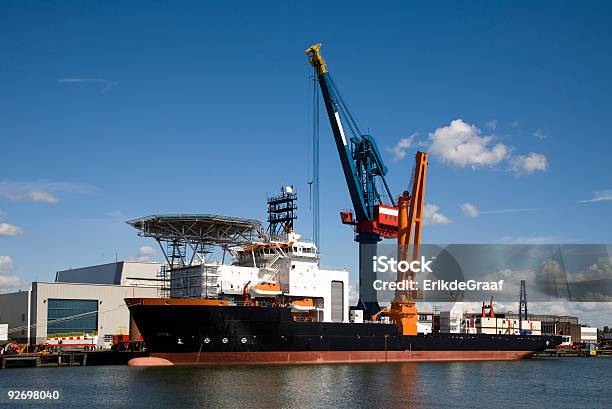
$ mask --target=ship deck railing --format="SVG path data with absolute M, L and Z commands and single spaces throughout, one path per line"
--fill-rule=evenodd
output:
M 229 305 L 235 306 L 256 306 L 245 301 L 234 301 L 229 303 L 231 304 Z M 276 305 L 270 302 L 259 302 L 257 306 L 266 307 L 272 307 Z M 323 311 L 324 309 L 324 305 L 322 304 L 314 304 L 315 310 Z M 279 308 L 291 308 L 290 304 L 287 305 L 278 307 Z
M 395 321 L 391 320 L 386 321 L 376 320 L 365 319 L 364 318 L 363 323 L 372 324 L 395 324 Z
M 253 304 L 248 302 L 242 301 L 236 301 L 228 303 L 233 306 L 255 306 L 266 307 L 270 307 L 274 306 L 274 304 L 270 302 L 260 302 L 256 305 Z M 284 306 L 279 307 L 282 308 L 289 308 L 289 306 L 284 307 Z

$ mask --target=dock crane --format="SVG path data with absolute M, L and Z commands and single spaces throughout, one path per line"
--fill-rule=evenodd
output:
M 378 312 L 380 308 L 372 284 L 375 279 L 372 260 L 377 253 L 377 243 L 384 238 L 396 238 L 398 230 L 398 211 L 385 177 L 387 170 L 375 140 L 371 135 L 362 133 L 334 83 L 331 77 L 326 64 L 320 52 L 321 44 L 316 44 L 305 50 L 313 67 L 318 81 L 352 203 L 355 216 L 350 212 L 340 212 L 342 223 L 355 226 L 355 241 L 359 243 L 359 306 L 370 316 Z M 383 202 L 384 195 L 378 190 L 381 183 L 389 204 Z M 345 124 L 351 134 L 348 140 L 345 132 Z
M 397 261 L 413 261 L 418 259 L 420 255 L 420 247 L 423 217 L 424 197 L 428 159 L 428 153 L 417 151 L 415 158 L 415 164 L 410 185 L 410 192 L 406 191 L 398 198 L 398 213 L 399 219 L 397 237 Z M 396 324 L 400 333 L 404 335 L 417 335 L 418 314 L 416 302 L 420 295 L 417 290 L 397 290 L 390 306 L 382 309 L 370 317 L 374 322 L 380 315 L 385 314 Z M 413 271 L 407 272 L 397 271 L 397 282 L 409 280 L 415 283 L 417 274 Z
M 399 200 L 399 225 L 397 238 L 398 262 L 418 259 L 420 255 L 420 247 L 423 217 L 424 197 L 428 159 L 428 153 L 418 151 L 415 156 L 415 164 L 411 182 L 411 191 L 403 193 Z M 416 335 L 418 318 L 416 302 L 419 297 L 418 290 L 397 290 L 390 307 L 388 315 L 396 324 L 400 333 L 404 335 Z M 398 271 L 398 281 L 410 280 L 414 282 L 416 278 L 415 271 L 405 272 Z

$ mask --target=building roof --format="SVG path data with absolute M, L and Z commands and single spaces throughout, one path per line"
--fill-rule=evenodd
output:
M 136 280 L 153 280 L 158 277 L 163 264 L 156 262 L 122 261 L 77 268 L 73 268 L 56 272 L 55 282 L 72 283 L 105 284 L 125 285 Z
M 127 221 L 127 223 L 139 231 L 140 236 L 154 238 L 159 241 L 172 241 L 177 240 L 200 244 L 221 245 L 237 245 L 249 243 L 255 240 L 260 240 L 266 236 L 262 224 L 258 220 L 207 214 L 186 214 L 184 215 L 152 215 Z

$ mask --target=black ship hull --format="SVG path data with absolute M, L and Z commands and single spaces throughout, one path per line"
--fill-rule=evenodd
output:
M 297 322 L 293 320 L 291 312 L 287 308 L 243 306 L 221 306 L 207 305 L 195 302 L 157 299 L 126 299 L 131 314 L 152 356 L 164 359 L 176 364 L 319 363 L 419 361 L 486 360 L 509 360 L 525 358 L 541 350 L 552 348 L 561 343 L 561 337 L 475 334 L 434 334 L 407 336 L 399 334 L 396 325 L 379 323 L 353 323 Z

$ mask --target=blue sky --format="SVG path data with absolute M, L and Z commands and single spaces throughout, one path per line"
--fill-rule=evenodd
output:
M 610 128 L 612 84 L 612 5 L 608 2 L 480 2 L 421 4 L 406 2 L 267 2 L 185 2 L 172 6 L 165 2 L 35 2 L 3 1 L 0 7 L 0 211 L 0 253 L 4 278 L 52 280 L 56 270 L 137 257 L 141 246 L 154 246 L 124 223 L 127 219 L 157 213 L 214 213 L 264 219 L 266 194 L 276 192 L 282 184 L 295 184 L 301 197 L 298 228 L 307 237 L 312 236 L 308 199 L 308 137 L 311 69 L 303 52 L 312 43 L 321 42 L 330 71 L 362 127 L 374 135 L 386 158 L 392 190 L 398 193 L 408 185 L 415 148 L 431 150 L 426 198 L 432 218 L 423 232 L 426 243 L 469 243 L 534 242 L 609 243 L 612 208 L 612 173 Z M 322 264 L 348 267 L 356 280 L 357 250 L 351 231 L 339 223 L 338 210 L 351 206 L 328 124 L 321 118 L 321 238 Z M 393 149 L 404 139 L 404 159 L 397 160 Z M 468 151 L 456 153 L 457 144 Z

